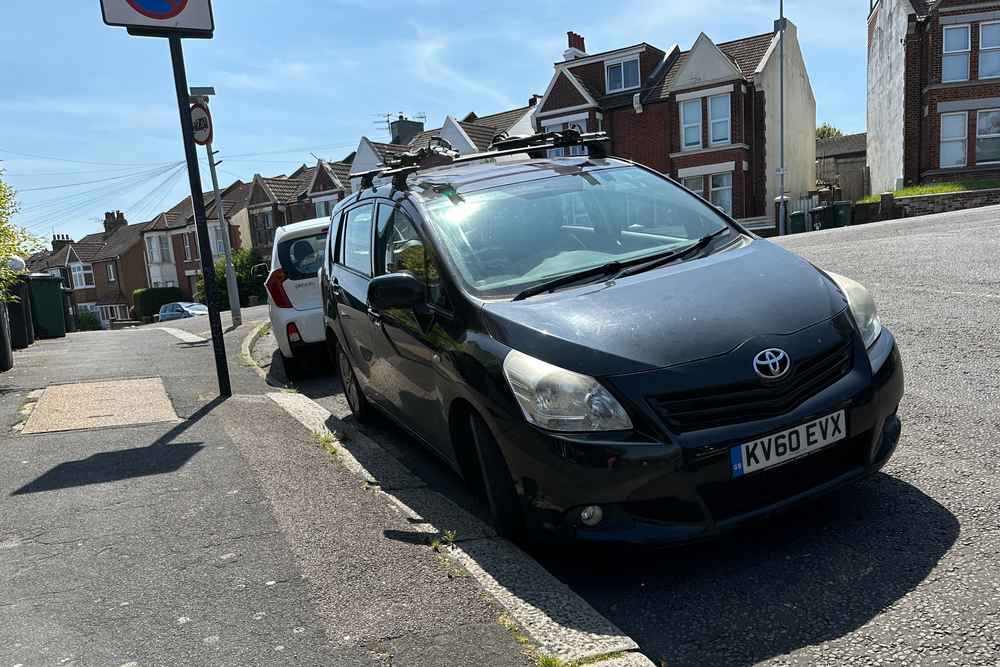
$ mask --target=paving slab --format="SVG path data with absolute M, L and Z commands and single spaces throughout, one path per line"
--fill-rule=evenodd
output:
M 156 378 L 122 379 L 53 385 L 46 388 L 35 405 L 22 432 L 27 434 L 156 423 L 174 421 L 178 419 L 161 379 Z

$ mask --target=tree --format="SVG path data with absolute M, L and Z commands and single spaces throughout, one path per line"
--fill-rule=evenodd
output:
M 14 298 L 11 292 L 11 287 L 17 279 L 19 272 L 10 267 L 9 261 L 12 256 L 25 256 L 38 245 L 38 240 L 31 236 L 23 229 L 12 224 L 11 219 L 18 209 L 14 191 L 0 178 L 0 301 L 9 301 Z M 0 170 L 1 178 L 4 171 Z
M 839 138 L 844 136 L 842 131 L 826 122 L 825 122 L 816 129 L 816 139 L 828 139 Z
M 261 261 L 256 251 L 241 248 L 232 250 L 233 262 L 241 306 L 246 306 L 250 296 L 256 296 L 260 299 L 260 303 L 265 303 L 264 278 L 253 278 L 252 273 L 253 267 Z M 229 305 L 225 266 L 224 258 L 215 262 L 215 290 L 214 294 L 216 305 L 220 311 L 229 310 Z M 195 298 L 202 303 L 206 303 L 204 276 L 199 276 L 195 291 Z

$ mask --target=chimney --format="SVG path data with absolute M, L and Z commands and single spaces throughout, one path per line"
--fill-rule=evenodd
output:
M 396 119 L 390 123 L 391 143 L 399 145 L 407 145 L 418 134 L 424 130 L 424 126 L 422 122 L 410 120 L 401 114 Z
M 114 212 L 105 212 L 104 227 L 105 233 L 110 234 L 118 229 L 127 225 L 126 219 L 121 211 L 116 211 Z
M 54 234 L 52 238 L 52 249 L 53 253 L 57 252 L 64 247 L 73 243 L 72 238 L 66 234 Z
M 564 60 L 569 61 L 586 55 L 584 37 L 570 30 L 567 32 L 568 42 L 568 47 L 564 52 Z
M 542 95 L 532 94 L 528 101 L 528 107 L 535 107 L 540 100 L 542 99 Z

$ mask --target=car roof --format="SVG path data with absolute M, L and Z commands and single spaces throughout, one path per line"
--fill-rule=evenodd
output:
M 630 162 L 614 158 L 570 157 L 566 158 L 544 158 L 511 160 L 499 163 L 481 162 L 467 162 L 422 170 L 410 176 L 408 180 L 411 191 L 429 191 L 432 187 L 448 185 L 453 192 L 469 192 L 569 173 L 577 173 L 582 168 L 586 170 L 631 166 Z M 370 188 L 361 193 L 360 199 L 391 196 L 393 186 L 387 183 L 378 186 L 374 192 Z
M 278 227 L 275 234 L 275 242 L 286 237 L 300 235 L 305 236 L 318 231 L 326 229 L 330 223 L 330 217 L 321 217 L 294 223 Z

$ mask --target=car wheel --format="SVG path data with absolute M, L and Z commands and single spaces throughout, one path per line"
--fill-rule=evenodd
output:
M 301 377 L 301 364 L 298 358 L 294 357 L 287 357 L 282 354 L 282 359 L 285 375 L 288 380 L 294 380 Z
M 354 417 L 360 422 L 368 421 L 372 414 L 372 409 L 362 390 L 348 358 L 342 347 L 338 347 L 338 354 L 337 363 L 345 397 Z
M 519 501 L 509 469 L 498 444 L 484 420 L 478 414 L 471 414 L 470 419 L 470 427 L 480 467 L 484 488 L 489 505 L 494 528 L 500 536 L 514 539 L 523 536 L 524 524 Z

